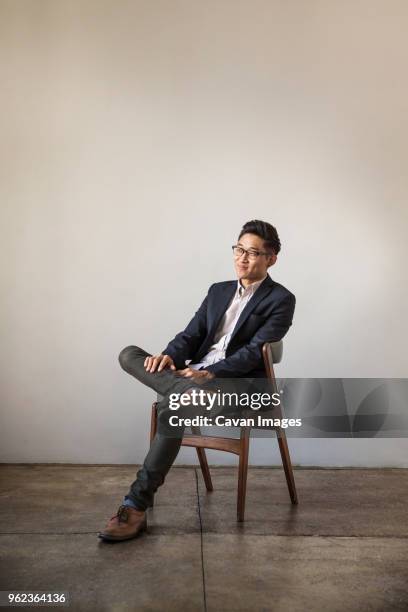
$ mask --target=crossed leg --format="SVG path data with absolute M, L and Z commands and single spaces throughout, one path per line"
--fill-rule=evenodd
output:
M 169 414 L 169 405 L 168 394 L 173 393 L 183 393 L 192 388 L 203 388 L 190 380 L 175 374 L 173 370 L 167 369 L 153 373 L 145 371 L 144 360 L 151 354 L 136 346 L 128 346 L 122 350 L 119 356 L 119 361 L 122 368 L 141 382 L 151 388 L 163 397 L 158 406 L 158 428 L 142 466 L 136 475 L 136 480 L 132 483 L 124 501 L 140 510 L 145 510 L 153 504 L 154 495 L 160 485 L 162 485 L 166 476 L 178 454 L 181 445 L 184 427 L 177 427 L 170 437 L 166 425 L 166 419 Z

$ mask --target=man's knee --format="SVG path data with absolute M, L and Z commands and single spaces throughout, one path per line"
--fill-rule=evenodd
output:
M 118 358 L 121 366 L 125 371 L 128 370 L 133 361 L 137 357 L 145 357 L 150 355 L 148 353 L 139 347 L 132 345 L 130 345 L 121 350 Z

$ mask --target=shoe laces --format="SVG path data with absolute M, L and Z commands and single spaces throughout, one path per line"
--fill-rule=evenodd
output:
M 111 517 L 111 520 L 116 517 L 118 518 L 118 522 L 127 522 L 128 518 L 128 507 L 125 505 L 121 505 L 115 515 Z

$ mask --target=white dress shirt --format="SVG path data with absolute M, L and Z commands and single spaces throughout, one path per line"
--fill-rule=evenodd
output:
M 237 289 L 231 301 L 220 322 L 214 335 L 214 342 L 209 349 L 208 353 L 204 356 L 201 362 L 196 364 L 191 363 L 187 366 L 196 370 L 201 368 L 205 368 L 225 358 L 226 349 L 234 330 L 235 326 L 242 311 L 266 277 L 249 285 L 245 288 L 239 279 L 237 282 Z

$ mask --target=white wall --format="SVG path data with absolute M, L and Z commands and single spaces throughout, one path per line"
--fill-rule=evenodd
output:
M 160 351 L 191 317 L 212 282 L 233 278 L 230 248 L 243 222 L 255 217 L 277 225 L 284 248 L 271 276 L 297 294 L 295 322 L 285 342 L 284 376 L 347 377 L 404 377 L 408 376 L 406 258 L 407 197 L 408 5 L 404 0 L 321 1 L 248 1 L 0 0 L 1 111 L 2 132 L 0 158 L 2 218 L 1 265 L 2 306 L 1 380 L 3 417 L 1 455 L 3 461 L 122 463 L 141 462 L 147 450 L 150 405 L 155 395 L 121 370 L 116 357 L 124 346 L 135 343 L 153 352 Z M 408 465 L 408 440 L 291 440 L 292 461 L 306 465 Z M 277 463 L 276 444 L 254 441 L 251 458 L 253 463 Z M 193 449 L 182 449 L 177 462 L 195 462 Z M 212 461 L 235 463 L 235 457 L 213 452 Z

